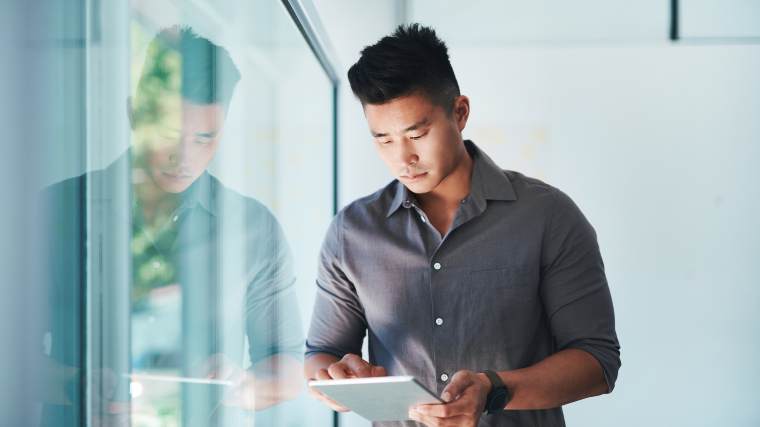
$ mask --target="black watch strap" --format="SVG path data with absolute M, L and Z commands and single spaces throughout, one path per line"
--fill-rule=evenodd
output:
M 484 409 L 489 415 L 503 410 L 510 399 L 510 395 L 506 386 L 498 375 L 494 371 L 486 370 L 481 372 L 484 373 L 491 383 L 492 387 L 486 399 L 486 404 Z

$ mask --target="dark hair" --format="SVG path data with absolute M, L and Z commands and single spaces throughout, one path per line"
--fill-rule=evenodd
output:
M 176 26 L 162 30 L 154 37 L 148 47 L 145 61 L 137 88 L 135 113 L 140 119 L 155 120 L 161 115 L 159 100 L 167 91 L 181 94 L 182 98 L 197 104 L 222 104 L 227 110 L 235 87 L 240 78 L 240 74 L 226 49 L 194 33 L 190 27 Z
M 381 104 L 402 96 L 406 96 L 418 91 L 427 96 L 430 101 L 442 107 L 449 113 L 453 107 L 453 99 L 461 93 L 452 67 L 449 60 L 448 50 L 444 42 L 437 37 L 434 29 L 414 23 L 406 26 L 402 25 L 397 28 L 392 35 L 384 37 L 375 44 L 364 48 L 359 59 L 348 71 L 348 77 L 352 91 L 363 104 Z

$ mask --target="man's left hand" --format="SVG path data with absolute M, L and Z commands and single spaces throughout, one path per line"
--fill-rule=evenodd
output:
M 436 404 L 420 405 L 411 409 L 409 415 L 411 419 L 422 423 L 429 427 L 444 427 L 448 426 L 467 427 L 476 427 L 480 417 L 485 407 L 487 397 L 492 384 L 484 374 L 466 370 L 462 370 L 455 374 L 441 396 L 445 404 Z

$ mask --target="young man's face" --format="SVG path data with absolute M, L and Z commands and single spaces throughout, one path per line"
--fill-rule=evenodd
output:
M 378 152 L 391 173 L 413 193 L 424 194 L 433 191 L 457 166 L 466 152 L 462 144 L 461 132 L 466 123 L 469 106 L 467 98 L 463 96 L 457 97 L 454 104 L 454 111 L 449 114 L 440 106 L 433 103 L 423 94 L 413 94 L 394 99 L 386 103 L 377 105 L 365 104 L 364 111 Z
M 151 179 L 163 191 L 169 193 L 179 193 L 184 191 L 203 174 L 217 151 L 224 118 L 224 107 L 220 104 L 197 104 L 182 100 L 175 112 L 166 114 L 157 123 L 135 128 L 140 162 Z

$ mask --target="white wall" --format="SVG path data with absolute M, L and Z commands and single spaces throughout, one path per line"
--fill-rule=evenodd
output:
M 465 134 L 481 144 L 503 167 L 522 171 L 562 188 L 576 200 L 598 231 L 616 311 L 623 363 L 616 391 L 612 395 L 566 406 L 568 423 L 578 425 L 714 425 L 720 420 L 731 420 L 730 425 L 751 425 L 760 419 L 760 412 L 750 404 L 760 373 L 752 361 L 760 359 L 758 336 L 760 291 L 757 287 L 760 268 L 752 262 L 760 251 L 760 232 L 755 225 L 760 214 L 760 174 L 753 164 L 760 156 L 760 124 L 754 118 L 760 116 L 760 46 L 660 46 L 620 48 L 504 49 L 453 48 L 452 55 L 464 91 L 472 97 L 472 119 Z M 704 406 L 705 390 L 724 390 Z
M 599 43 L 623 43 L 646 40 L 659 40 L 668 34 L 669 4 L 668 0 L 639 0 L 634 2 L 625 0 L 576 0 L 569 2 L 546 0 L 471 0 L 466 3 L 449 0 L 408 0 L 408 18 L 432 26 L 445 35 L 452 35 L 446 40 L 461 43 L 475 43 L 492 46 L 546 43 L 592 42 Z
M 716 37 L 721 38 L 760 37 L 760 3 L 756 0 L 681 0 L 680 5 L 681 11 L 681 33 L 686 38 L 699 38 Z
M 667 5 L 666 1 L 630 3 L 583 2 L 590 7 L 556 11 L 543 2 L 544 10 L 534 4 L 521 16 L 518 2 L 435 2 L 419 0 L 408 3 L 409 20 L 434 25 L 449 44 L 453 65 L 464 93 L 471 97 L 472 115 L 464 136 L 476 140 L 501 166 L 543 179 L 571 194 L 598 231 L 616 311 L 623 363 L 614 393 L 565 406 L 568 425 L 598 426 L 683 425 L 759 425 L 756 384 L 760 381 L 760 370 L 754 362 L 760 359 L 760 280 L 759 251 L 760 173 L 755 166 L 760 156 L 760 46 L 748 43 L 672 44 L 667 41 Z M 356 103 L 343 103 L 341 173 L 342 205 L 379 187 L 391 179 L 371 148 L 360 109 Z M 360 33 L 335 24 L 332 43 L 349 47 L 371 44 L 393 29 L 388 24 Z M 335 14 L 316 3 L 325 20 L 333 13 L 340 19 L 366 20 L 372 11 L 347 8 Z M 521 32 L 504 24 L 526 19 Z M 615 17 L 614 25 L 598 24 Z

